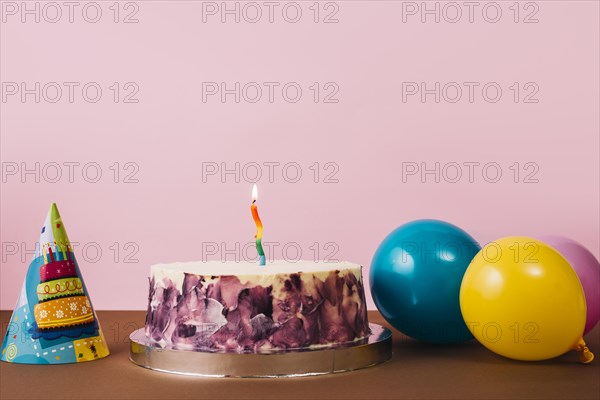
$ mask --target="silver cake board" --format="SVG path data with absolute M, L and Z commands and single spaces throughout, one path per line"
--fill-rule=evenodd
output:
M 140 366 L 157 371 L 194 376 L 217 377 L 284 377 L 320 375 L 350 371 L 370 367 L 384 362 L 392 358 L 392 332 L 384 327 L 373 323 L 369 324 L 371 332 L 368 338 L 357 341 L 329 347 L 297 349 L 264 353 L 245 353 L 221 351 L 217 352 L 183 350 L 167 347 L 161 348 L 146 336 L 143 328 L 135 331 L 130 335 L 130 360 Z

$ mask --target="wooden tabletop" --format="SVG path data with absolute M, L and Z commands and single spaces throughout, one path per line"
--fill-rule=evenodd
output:
M 381 399 L 413 398 L 444 399 L 450 398 L 475 399 L 524 398 L 565 399 L 600 399 L 600 327 L 596 327 L 586 338 L 590 348 L 598 356 L 590 366 L 578 363 L 578 356 L 573 352 L 551 361 L 531 363 L 513 361 L 497 356 L 474 341 L 460 345 L 446 346 L 422 344 L 406 338 L 394 330 L 394 354 L 392 360 L 382 365 L 358 371 L 325 376 L 275 379 L 203 378 L 167 374 L 144 369 L 129 362 L 129 333 L 143 326 L 145 313 L 141 311 L 99 311 L 98 316 L 112 354 L 104 359 L 87 363 L 47 366 L 0 363 L 0 399 L 47 399 L 122 399 L 126 398 L 145 399 L 189 398 L 202 399 L 322 399 L 353 399 L 358 398 Z M 1 311 L 2 338 L 10 319 L 11 311 Z M 370 321 L 388 326 L 377 312 L 370 311 L 369 316 Z

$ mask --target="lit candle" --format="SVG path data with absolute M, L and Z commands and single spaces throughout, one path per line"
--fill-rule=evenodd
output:
M 53 253 L 51 247 L 51 246 L 48 242 L 47 247 L 48 245 L 48 250 L 51 262 L 54 262 L 55 261 Z
M 54 242 L 57 247 L 57 249 L 59 249 L 63 256 L 63 260 L 67 260 L 66 255 L 65 245 L 63 241 L 60 241 L 60 245 L 57 244 L 57 242 Z
M 41 248 L 44 260 L 44 264 L 48 264 L 48 259 L 45 249 L 45 245 L 41 245 Z
M 262 223 L 258 214 L 258 210 L 256 205 L 257 195 L 257 187 L 254 183 L 252 194 L 252 199 L 251 210 L 254 221 L 256 225 L 257 231 L 255 236 L 256 240 L 256 246 L 259 257 L 259 265 L 263 266 L 266 264 L 266 260 L 263 249 L 262 244 L 262 232 L 263 228 Z

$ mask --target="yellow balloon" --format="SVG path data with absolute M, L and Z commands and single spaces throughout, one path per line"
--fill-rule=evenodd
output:
M 475 256 L 464 275 L 460 292 L 460 304 L 463 318 L 476 339 L 487 348 L 500 355 L 519 360 L 544 360 L 559 356 L 570 350 L 580 351 L 581 362 L 591 362 L 593 355 L 582 340 L 586 316 L 586 303 L 582 286 L 575 272 L 564 258 L 555 250 L 541 241 L 526 237 L 506 237 L 488 244 Z

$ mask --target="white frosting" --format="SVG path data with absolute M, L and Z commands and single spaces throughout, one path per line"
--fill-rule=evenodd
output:
M 257 282 L 267 282 L 276 274 L 291 274 L 300 272 L 323 276 L 334 270 L 352 270 L 357 277 L 361 277 L 361 265 L 345 261 L 339 262 L 332 262 L 300 260 L 296 262 L 292 262 L 281 260 L 276 260 L 263 266 L 259 266 L 257 262 L 208 261 L 204 262 L 199 261 L 193 262 L 179 262 L 164 264 L 156 264 L 151 266 L 151 275 L 159 285 L 164 278 L 170 279 L 178 288 L 182 286 L 184 278 L 184 273 L 207 276 L 220 276 L 231 275 L 238 276 L 242 282 L 252 281 Z
M 166 264 L 156 264 L 151 267 L 152 271 L 164 269 L 171 271 L 176 271 L 208 276 L 237 275 L 262 275 L 287 274 L 301 272 L 307 273 L 322 272 L 328 272 L 332 270 L 353 269 L 361 267 L 356 264 L 348 262 L 332 262 L 300 260 L 296 262 L 292 262 L 280 260 L 276 260 L 263 266 L 259 266 L 257 262 L 226 262 L 219 261 L 195 262 L 178 262 Z

